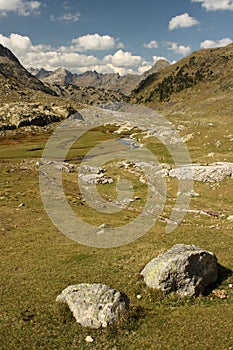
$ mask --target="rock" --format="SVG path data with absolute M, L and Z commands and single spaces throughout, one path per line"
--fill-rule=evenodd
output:
M 207 287 L 213 283 L 216 282 L 218 273 L 217 260 L 214 254 L 193 245 L 177 244 L 165 253 L 160 255 L 149 262 L 142 271 L 141 273 L 144 277 L 147 286 L 157 289 L 159 289 L 167 293 L 174 292 L 181 296 L 196 296 L 204 293 Z
M 0 130 L 9 130 L 24 127 L 34 126 L 43 127 L 47 125 L 55 122 L 59 122 L 63 120 L 76 113 L 77 111 L 68 104 L 58 105 L 60 106 L 47 105 L 42 103 L 38 103 L 22 102 L 16 101 L 18 102 L 13 102 L 0 106 Z
M 194 180 L 204 182 L 218 182 L 223 180 L 228 177 L 233 177 L 233 163 L 225 162 L 216 162 L 218 163 L 213 163 L 209 165 L 191 164 L 187 164 L 187 165 L 170 170 L 168 175 L 173 178 L 177 178 L 180 180 L 185 179 L 190 180 Z
M 91 336 L 87 336 L 85 339 L 86 342 L 88 343 L 92 343 L 94 340 Z
M 106 327 L 119 319 L 119 318 L 129 307 L 130 299 L 122 292 L 121 292 L 102 284 L 86 284 L 82 284 L 72 285 L 63 290 L 61 294 L 57 297 L 56 301 L 64 303 L 67 303 L 77 322 L 81 324 L 84 327 L 97 328 L 101 327 Z
M 225 291 L 227 290 L 222 289 L 224 290 L 215 289 L 217 290 L 214 290 L 213 289 L 212 294 L 218 298 L 222 299 L 226 299 L 228 296 L 227 292 Z

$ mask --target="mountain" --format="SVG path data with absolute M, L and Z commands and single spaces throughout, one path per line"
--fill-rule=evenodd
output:
M 141 81 L 137 88 L 133 90 L 130 97 L 132 103 L 142 103 L 154 106 L 158 106 L 164 104 L 170 105 L 182 99 L 184 104 L 190 102 L 190 97 L 195 98 L 193 101 L 198 99 L 202 100 L 204 96 L 209 98 L 212 94 L 214 98 L 218 95 L 222 95 L 232 93 L 233 87 L 233 43 L 227 46 L 213 49 L 205 49 L 197 51 L 177 62 L 177 63 L 164 68 L 148 76 L 145 80 Z
M 43 69 L 39 69 L 29 68 L 30 73 L 34 74 L 38 79 L 45 83 L 62 85 L 63 86 L 69 84 L 73 82 L 73 74 L 64 68 L 59 68 L 54 71 L 48 71 L 42 68 Z
M 119 102 L 129 100 L 122 94 L 117 92 L 91 87 L 77 87 L 68 83 L 74 78 L 71 73 L 66 70 L 61 68 L 53 72 L 53 76 L 60 85 L 43 83 L 39 80 L 22 66 L 19 61 L 9 49 L 0 45 L 0 133 L 24 127 L 28 128 L 32 131 L 32 127 L 42 127 L 62 120 L 77 112 L 78 109 L 91 105 L 98 105 L 110 102 Z M 48 72 L 44 70 L 36 71 L 40 76 L 47 77 L 49 76 Z M 34 74 L 35 70 L 31 70 Z
M 33 90 L 40 91 L 47 94 L 56 95 L 50 88 L 46 86 L 39 80 L 31 74 L 21 65 L 19 61 L 11 51 L 7 48 L 0 44 L 0 92 L 1 98 L 5 97 L 23 95 L 29 90 Z
M 143 80 L 149 75 L 169 65 L 168 61 L 162 59 L 158 61 L 152 68 L 141 75 L 129 74 L 121 76 L 117 73 L 107 73 L 105 74 L 94 71 L 88 71 L 82 74 L 73 74 L 62 67 L 54 71 L 46 71 L 43 69 L 38 70 L 36 69 L 30 68 L 30 72 L 43 82 L 46 83 L 62 85 L 73 84 L 73 85 L 85 88 L 86 87 L 91 87 L 115 91 L 127 95 L 129 95 L 132 90 Z

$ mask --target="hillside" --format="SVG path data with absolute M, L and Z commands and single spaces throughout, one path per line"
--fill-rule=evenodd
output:
M 73 74 L 67 70 L 63 68 L 59 68 L 54 71 L 47 71 L 43 69 L 37 69 L 31 68 L 28 70 L 44 83 L 55 84 L 63 86 L 68 84 L 72 84 L 83 88 L 88 87 L 92 87 L 102 89 L 110 90 L 124 94 L 129 95 L 132 90 L 140 83 L 140 81 L 145 79 L 151 74 L 165 67 L 169 66 L 169 62 L 165 60 L 161 59 L 154 64 L 150 69 L 141 75 L 129 74 L 122 76 L 116 73 L 107 73 L 105 74 L 94 71 L 88 71 L 82 74 Z
M 0 91 L 1 99 L 5 97 L 6 98 L 12 96 L 18 97 L 26 95 L 28 90 L 33 90 L 40 91 L 46 94 L 55 95 L 55 94 L 50 88 L 46 86 L 34 76 L 27 71 L 20 63 L 19 61 L 8 48 L 6 48 L 0 44 Z
M 27 127 L 31 130 L 32 126 L 39 127 L 58 122 L 68 117 L 79 109 L 86 105 L 98 105 L 102 103 L 126 101 L 128 100 L 123 94 L 113 91 L 91 87 L 78 87 L 69 83 L 73 78 L 73 74 L 63 69 L 58 69 L 55 73 L 57 84 L 48 84 L 42 82 L 24 68 L 10 50 L 0 45 L 0 131 L 13 130 L 18 128 Z M 44 70 L 40 70 L 40 74 L 45 77 L 49 74 Z
M 204 49 L 195 52 L 174 64 L 159 71 L 151 75 L 144 80 L 139 85 L 131 94 L 131 102 L 136 103 L 143 103 L 158 109 L 166 114 L 176 114 L 188 112 L 189 116 L 198 114 L 215 113 L 220 111 L 229 115 L 232 110 L 233 70 L 233 43 L 227 46 L 213 49 Z

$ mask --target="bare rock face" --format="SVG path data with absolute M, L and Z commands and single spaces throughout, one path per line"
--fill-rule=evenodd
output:
M 130 301 L 128 297 L 122 292 L 121 292 L 102 284 L 79 284 L 75 285 L 72 285 L 63 290 L 61 294 L 57 297 L 56 301 L 64 303 L 67 303 L 77 322 L 81 324 L 84 327 L 97 328 L 101 327 L 106 327 L 118 320 L 121 315 L 128 309 Z
M 141 272 L 144 277 L 147 286 L 157 289 L 159 289 L 167 293 L 174 292 L 181 296 L 196 296 L 205 292 L 206 288 L 217 280 L 218 270 L 217 263 L 217 259 L 213 253 L 192 245 L 178 244 L 175 245 L 169 250 L 150 261 Z

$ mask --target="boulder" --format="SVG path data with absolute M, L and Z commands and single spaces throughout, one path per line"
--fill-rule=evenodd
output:
M 145 282 L 147 286 L 157 289 L 159 289 L 166 293 L 174 292 L 181 296 L 196 296 L 204 293 L 207 287 L 217 281 L 218 269 L 217 259 L 213 253 L 192 245 L 179 244 L 175 245 L 169 250 L 150 261 L 141 272 L 144 277 Z
M 63 290 L 61 294 L 57 297 L 56 301 L 63 303 L 67 303 L 77 322 L 81 324 L 84 327 L 97 328 L 101 327 L 106 327 L 119 319 L 119 318 L 129 307 L 130 300 L 124 293 L 102 284 L 83 284 L 72 285 Z

